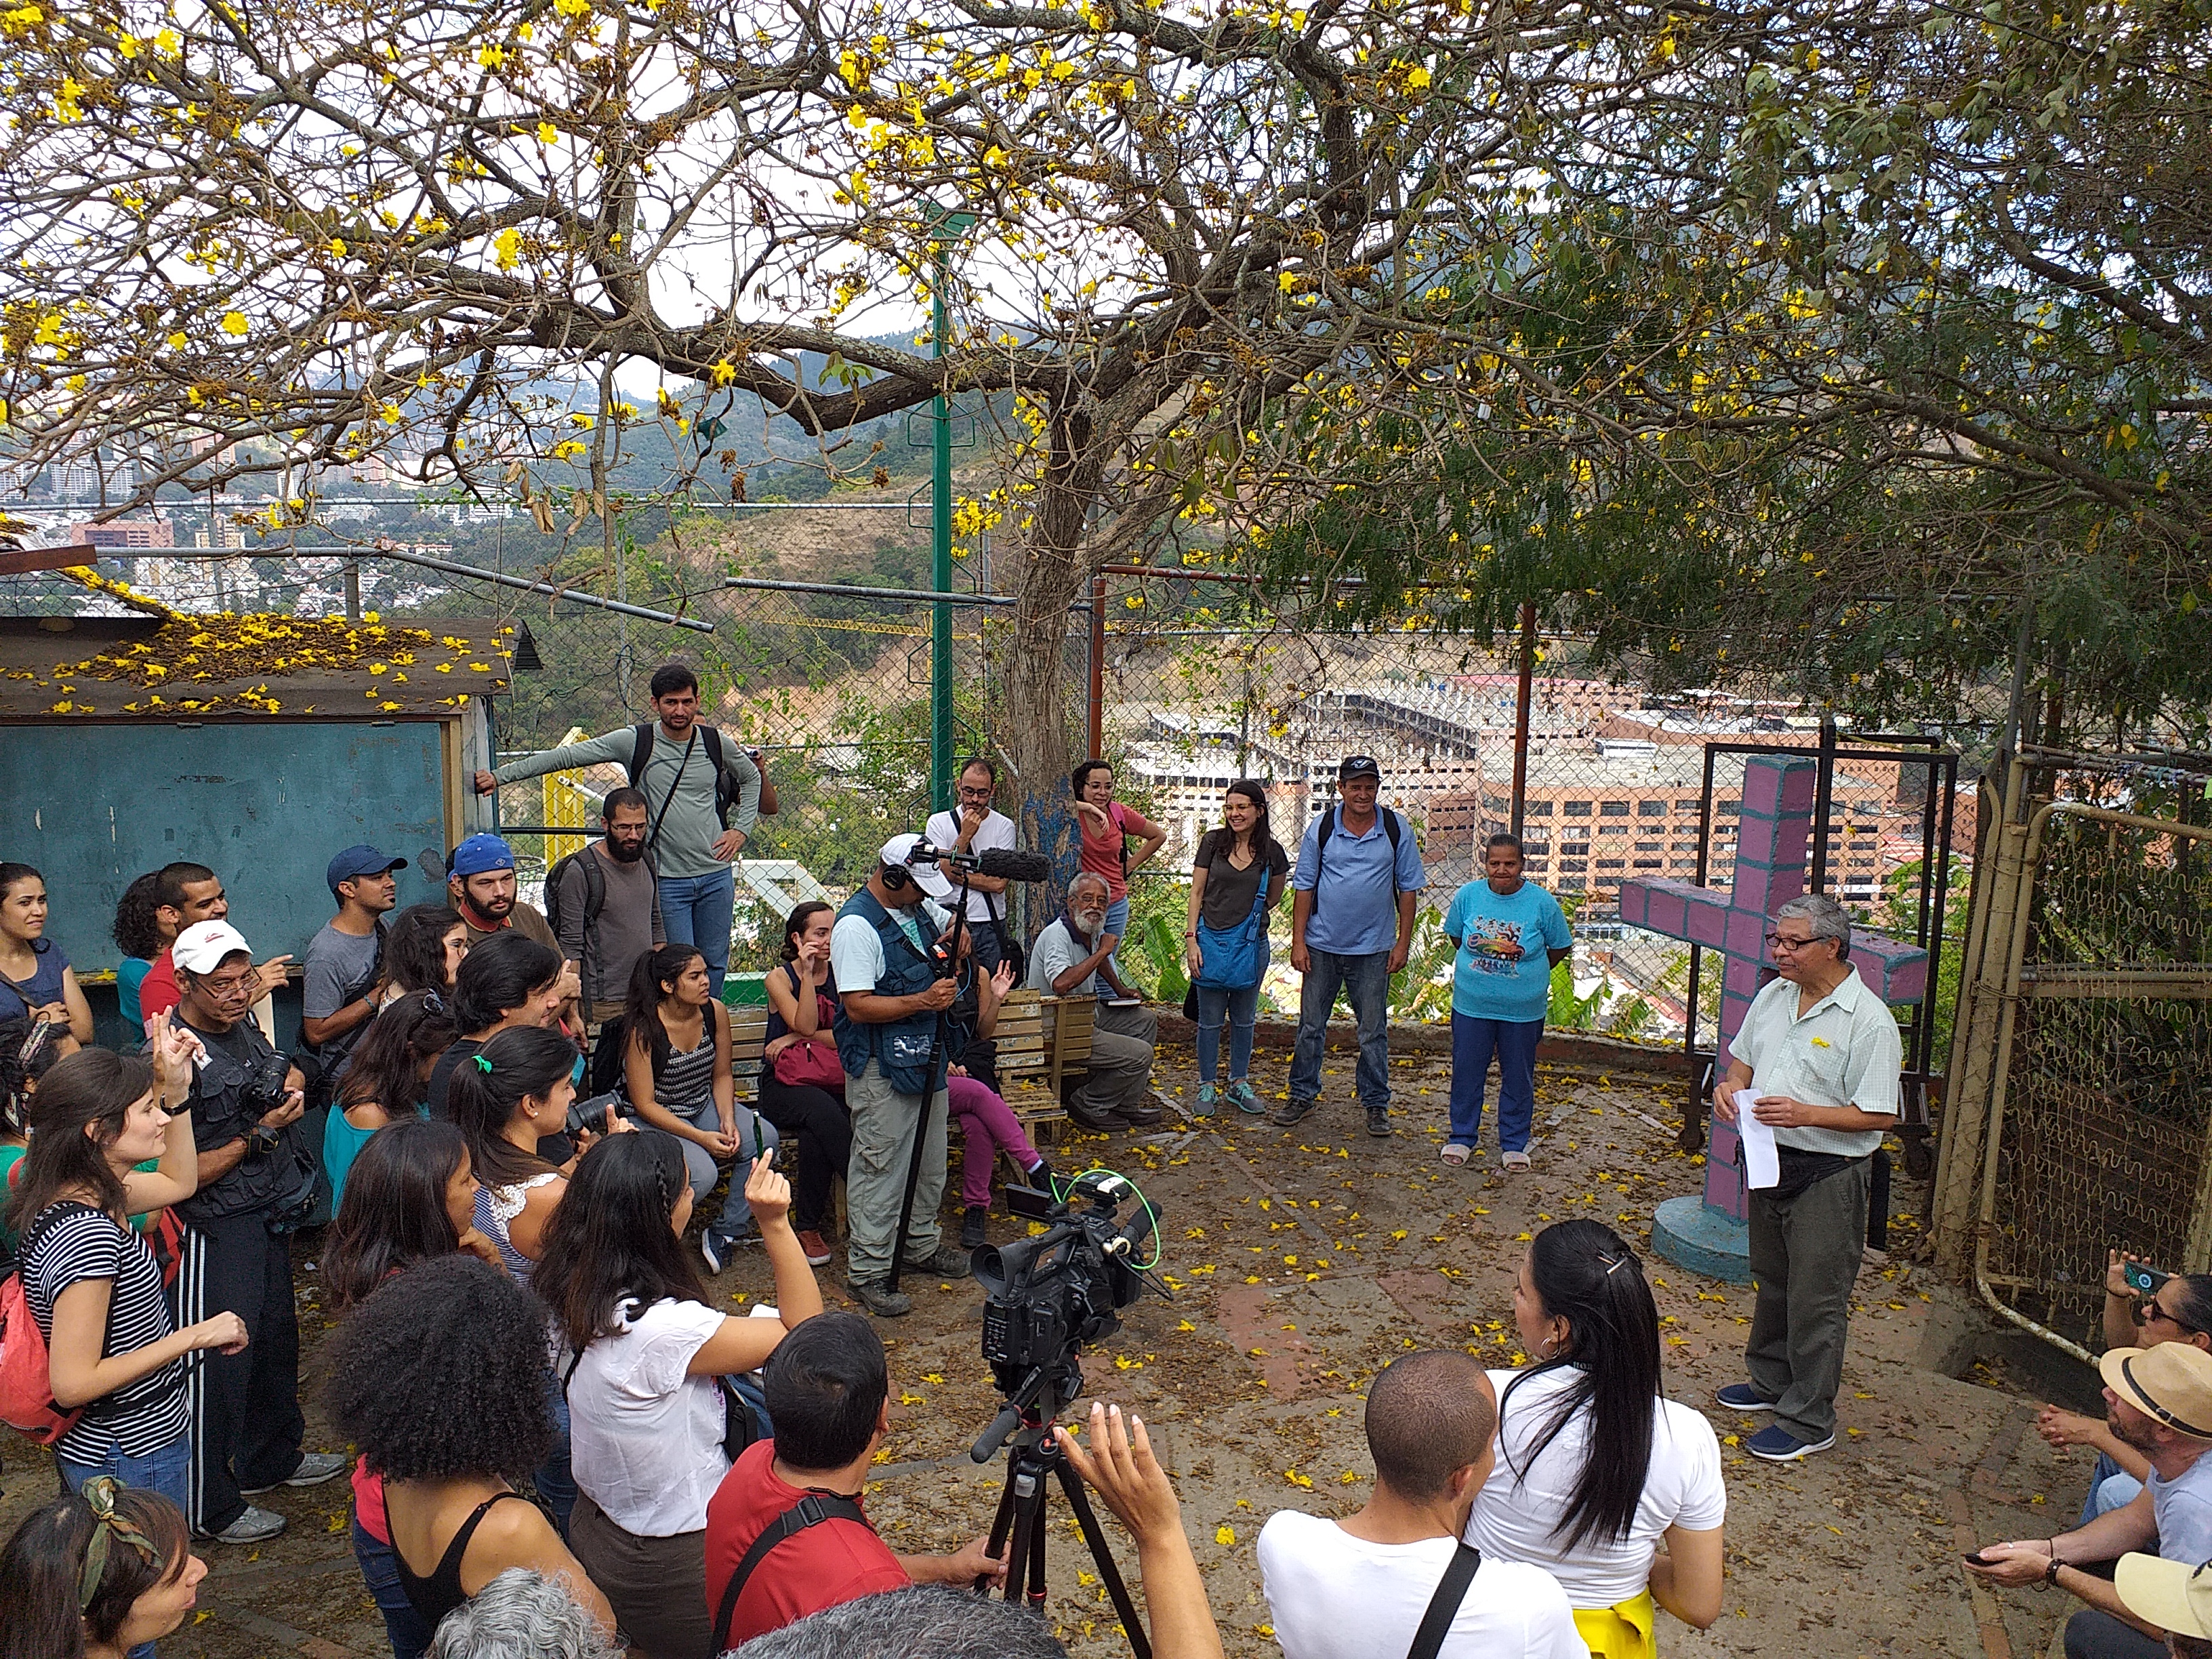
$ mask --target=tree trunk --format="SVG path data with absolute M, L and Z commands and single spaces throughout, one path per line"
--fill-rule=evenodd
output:
M 1081 837 L 1069 805 L 1072 714 L 1076 705 L 1066 654 L 1072 605 L 1087 582 L 1086 520 L 1102 462 L 1088 451 L 1092 429 L 1087 417 L 1055 412 L 1052 422 L 1052 449 L 1038 492 L 1021 573 L 1005 673 L 1006 698 L 996 739 L 1013 775 L 1009 781 L 1018 804 L 1015 815 L 1025 844 L 1053 859 L 1055 877 L 1049 890 L 1032 890 L 1031 930 L 1053 914 L 1078 866 Z

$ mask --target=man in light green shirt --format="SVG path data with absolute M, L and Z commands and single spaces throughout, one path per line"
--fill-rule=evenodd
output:
M 696 677 L 686 665 L 672 662 L 656 672 L 648 685 L 658 722 L 650 733 L 649 754 L 632 784 L 647 796 L 649 817 L 647 850 L 658 878 L 663 926 L 667 942 L 695 945 L 705 960 L 714 995 L 720 995 L 726 971 L 734 909 L 734 878 L 729 865 L 740 855 L 760 812 L 763 776 L 752 754 L 698 720 L 699 697 Z M 629 768 L 638 747 L 638 728 L 627 727 L 585 741 L 531 755 L 474 775 L 478 793 L 490 793 L 499 784 L 603 763 Z M 720 779 L 725 776 L 733 797 L 724 827 Z
M 1894 1017 L 1849 963 L 1851 918 L 1834 898 L 1814 893 L 1787 901 L 1776 910 L 1765 939 L 1779 975 L 1756 994 L 1730 1044 L 1731 1062 L 1714 1090 L 1714 1110 L 1722 1121 L 1737 1122 L 1739 1091 L 1753 1091 L 1752 1112 L 1774 1132 L 1779 1169 L 1778 1183 L 1748 1192 L 1749 1263 L 1759 1290 L 1746 1357 L 1749 1382 L 1723 1387 L 1717 1397 L 1731 1410 L 1773 1413 L 1774 1422 L 1745 1443 L 1745 1449 L 1766 1461 L 1791 1462 L 1832 1446 L 1851 1292 L 1862 1262 L 1871 1185 L 1871 1158 L 1898 1117 L 1900 1097 L 1901 1041 Z

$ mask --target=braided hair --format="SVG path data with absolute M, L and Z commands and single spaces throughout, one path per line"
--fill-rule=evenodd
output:
M 673 1138 L 658 1134 L 627 1133 L 609 1136 L 586 1152 L 544 1231 L 542 1255 L 532 1274 L 532 1287 L 552 1309 L 569 1346 L 580 1353 L 594 1339 L 616 1333 L 617 1311 L 627 1302 L 644 1307 L 665 1299 L 713 1304 L 672 1224 L 679 1202 L 689 1192 L 689 1176 Z M 732 1178 L 743 1179 L 743 1164 Z

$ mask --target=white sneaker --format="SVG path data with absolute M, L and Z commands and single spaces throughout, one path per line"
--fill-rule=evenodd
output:
M 250 1545 L 263 1542 L 281 1534 L 288 1524 L 283 1516 L 249 1504 L 239 1517 L 221 1532 L 206 1535 L 224 1545 Z

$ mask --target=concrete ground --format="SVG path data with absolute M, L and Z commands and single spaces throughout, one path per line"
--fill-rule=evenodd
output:
M 1540 1075 L 1534 1170 L 1506 1178 L 1491 1139 L 1464 1170 L 1440 1164 L 1449 1062 L 1425 1054 L 1393 1062 L 1395 1137 L 1370 1140 L 1351 1100 L 1352 1055 L 1332 1052 L 1324 1109 L 1292 1132 L 1236 1114 L 1118 1136 L 1079 1136 L 1052 1152 L 1056 1164 L 1103 1162 L 1130 1176 L 1162 1208 L 1171 1304 L 1147 1297 L 1083 1364 L 1088 1388 L 1145 1415 L 1173 1473 L 1230 1654 L 1259 1659 L 1276 1650 L 1257 1573 L 1255 1538 L 1275 1509 L 1346 1513 L 1369 1493 L 1359 1397 L 1376 1370 L 1410 1347 L 1457 1343 L 1504 1367 L 1518 1358 L 1509 1307 L 1512 1273 L 1532 1231 L 1553 1219 L 1595 1215 L 1642 1244 L 1656 1201 L 1697 1188 L 1703 1171 L 1672 1146 L 1680 1087 L 1597 1072 Z M 1907 1262 L 1922 1189 L 1899 1177 L 1893 1194 L 1894 1262 L 1863 1278 L 1841 1407 L 1845 1437 L 1833 1452 L 1794 1466 L 1763 1466 L 1735 1448 L 1757 1425 L 1711 1405 L 1712 1389 L 1737 1377 L 1751 1292 L 1649 1262 L 1663 1322 L 1669 1395 L 1703 1408 L 1722 1437 L 1729 1492 L 1726 1613 L 1709 1633 L 1662 1619 L 1661 1648 L 1670 1655 L 1944 1656 L 1962 1659 L 2042 1656 L 2071 1604 L 2057 1595 L 1992 1595 L 1967 1584 L 1959 1553 L 1984 1540 L 2047 1535 L 2070 1524 L 2087 1483 L 2087 1458 L 2050 1452 L 2028 1428 L 2034 1399 L 2006 1383 L 2006 1366 L 1975 1365 L 1979 1324 L 1960 1294 Z M 869 1501 L 883 1532 L 902 1549 L 951 1548 L 988 1525 L 1005 1466 L 975 1467 L 964 1452 L 999 1405 L 978 1350 L 979 1291 L 968 1282 L 918 1285 L 916 1313 L 881 1325 L 893 1362 L 896 1432 Z M 348 1489 L 342 1480 L 269 1499 L 292 1521 L 286 1534 L 258 1550 L 215 1548 L 196 1620 L 161 1650 L 181 1659 L 301 1654 L 331 1659 L 388 1652 L 347 1543 Z M 1056 1504 L 1049 1550 L 1050 1613 L 1082 1656 L 1127 1651 L 1071 1516 Z M 52 1488 L 46 1455 L 3 1431 L 2 1527 Z M 749 1252 L 714 1285 L 735 1309 L 769 1288 L 765 1261 Z M 299 1279 L 310 1389 L 323 1330 L 310 1245 Z M 1194 1096 L 1190 1053 L 1163 1048 L 1158 1079 L 1171 1100 Z M 1261 1054 L 1254 1079 L 1271 1101 L 1284 1087 L 1287 1054 Z M 311 1401 L 310 1445 L 336 1445 Z M 1107 1517 L 1125 1569 L 1134 1557 Z M 1013 1224 L 994 1214 L 994 1237 L 1012 1237 Z

